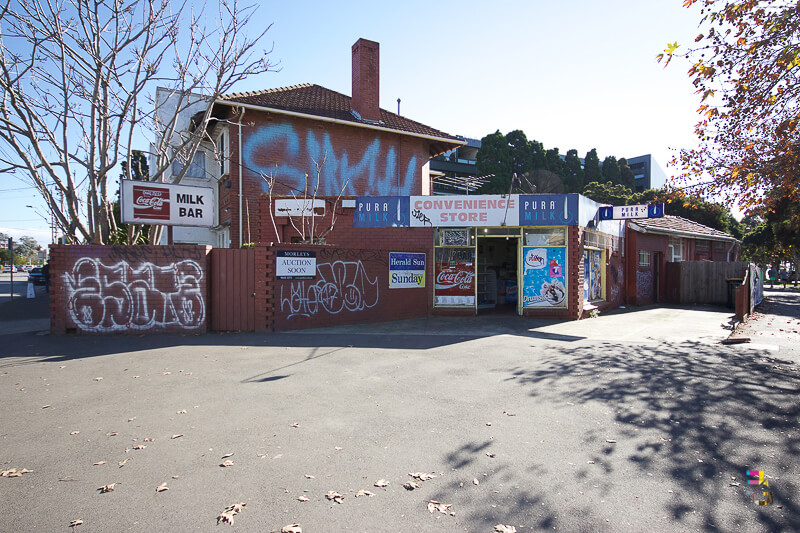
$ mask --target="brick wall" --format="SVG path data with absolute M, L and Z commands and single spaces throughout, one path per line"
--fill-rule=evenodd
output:
M 51 245 L 50 250 L 51 295 L 50 300 L 52 333 L 142 333 L 205 333 L 207 329 L 208 303 L 208 255 L 211 247 L 186 245 L 166 246 L 79 246 Z
M 287 245 L 274 245 L 268 266 L 269 274 L 268 285 L 271 313 L 268 319 L 275 331 L 396 320 L 427 316 L 431 309 L 433 282 L 433 260 L 430 248 L 411 247 L 398 244 L 388 248 L 353 249 L 327 246 Z M 426 253 L 426 288 L 389 289 L 389 251 Z M 275 280 L 274 264 L 274 252 L 278 250 L 303 250 L 312 251 L 316 253 L 317 276 L 312 280 Z
M 422 139 L 399 134 L 302 118 L 295 118 L 250 110 L 245 113 L 242 131 L 242 241 L 265 245 L 273 241 L 269 231 L 264 232 L 270 217 L 265 198 L 269 187 L 263 177 L 275 177 L 273 192 L 275 196 L 311 196 L 317 187 L 316 197 L 327 197 L 331 202 L 341 194 L 352 196 L 409 195 L 423 194 L 422 169 L 430 158 L 429 143 Z M 239 130 L 237 126 L 230 126 L 230 175 L 219 182 L 220 223 L 230 223 L 232 247 L 238 247 L 239 223 Z M 315 161 L 322 166 L 318 183 Z
M 655 280 L 654 282 L 656 272 L 654 268 L 655 262 L 659 263 L 658 297 L 663 301 L 667 300 L 666 271 L 668 237 L 661 235 L 643 234 L 627 228 L 626 233 L 627 267 L 625 274 L 626 298 L 629 305 L 651 305 L 656 301 Z M 639 251 L 650 251 L 650 266 L 639 266 Z

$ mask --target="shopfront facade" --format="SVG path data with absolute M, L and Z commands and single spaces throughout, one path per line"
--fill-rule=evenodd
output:
M 623 304 L 622 247 L 623 224 L 618 221 L 598 221 L 596 215 L 599 204 L 577 194 L 543 194 L 539 195 L 414 196 L 410 197 L 358 197 L 353 219 L 355 227 L 427 227 L 433 229 L 432 257 L 434 282 L 429 287 L 433 314 L 456 315 L 499 313 L 558 318 L 581 318 L 595 309 L 606 309 Z

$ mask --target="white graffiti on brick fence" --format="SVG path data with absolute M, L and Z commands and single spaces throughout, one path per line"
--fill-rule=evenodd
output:
M 377 305 L 379 298 L 378 279 L 370 280 L 362 262 L 359 260 L 354 262 L 336 261 L 332 263 L 324 263 L 317 265 L 318 282 L 304 281 L 292 282 L 289 286 L 281 285 L 280 308 L 282 313 L 287 313 L 287 318 L 312 316 L 322 312 L 336 315 L 344 311 L 354 312 L 371 308 Z
M 149 262 L 141 262 L 136 268 L 123 261 L 108 267 L 96 258 L 84 257 L 75 262 L 72 271 L 64 274 L 66 290 L 68 315 L 78 329 L 88 332 L 108 332 L 151 329 L 172 326 L 184 329 L 196 329 L 205 322 L 205 304 L 200 284 L 205 272 L 195 260 L 184 260 L 164 266 L 158 266 Z

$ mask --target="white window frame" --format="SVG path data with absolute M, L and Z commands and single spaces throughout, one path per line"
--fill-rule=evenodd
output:
M 230 152 L 229 148 L 230 142 L 229 129 L 226 127 L 220 129 L 215 141 L 216 142 L 219 176 L 220 179 L 230 173 L 230 166 L 229 162 L 230 156 Z
M 649 267 L 651 264 L 651 252 L 646 250 L 639 250 L 638 255 L 638 266 L 643 267 Z
M 668 251 L 669 253 L 669 262 L 681 262 L 685 260 L 685 239 L 678 237 L 669 237 Z
M 194 155 L 192 162 L 187 166 L 189 167 L 184 177 L 194 179 L 207 179 L 208 175 L 206 169 L 206 154 L 204 150 L 198 148 Z M 172 163 L 171 171 L 173 176 L 178 176 L 184 163 L 179 155 L 176 155 Z

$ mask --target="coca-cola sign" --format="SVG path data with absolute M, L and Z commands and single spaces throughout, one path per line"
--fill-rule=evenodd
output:
M 456 288 L 462 290 L 472 292 L 474 291 L 473 281 L 475 276 L 473 270 L 459 270 L 447 268 L 437 272 L 436 281 L 436 289 L 438 291 Z
M 134 217 L 138 219 L 142 218 L 160 220 L 170 220 L 170 213 L 169 190 L 164 188 L 150 187 L 138 185 L 133 185 L 133 205 Z

